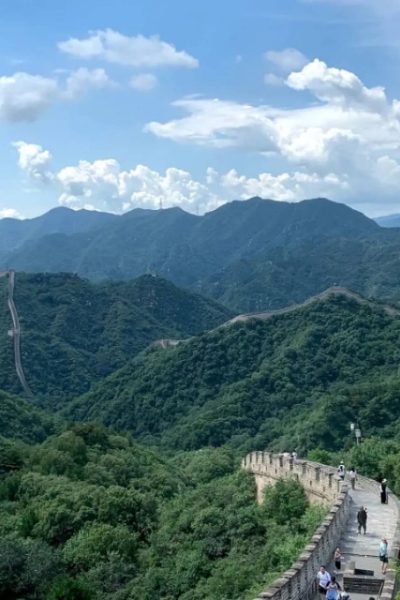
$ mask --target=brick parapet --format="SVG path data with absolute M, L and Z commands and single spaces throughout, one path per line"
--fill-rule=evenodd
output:
M 266 589 L 260 593 L 256 600 L 311 600 L 315 595 L 315 577 L 320 565 L 329 562 L 342 534 L 350 512 L 350 497 L 347 486 L 336 475 L 335 470 L 329 467 L 305 461 L 293 461 L 293 459 L 267 452 L 252 452 L 245 457 L 242 462 L 242 468 L 254 474 L 257 487 L 257 496 L 258 502 L 262 502 L 265 486 L 274 484 L 278 479 L 296 479 L 302 484 L 310 501 L 321 503 L 331 508 L 323 522 L 316 530 L 311 540 L 295 563 Z

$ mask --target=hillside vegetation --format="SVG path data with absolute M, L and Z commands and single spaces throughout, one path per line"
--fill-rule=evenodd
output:
M 289 313 L 278 315 L 266 321 L 255 319 L 237 323 L 197 337 L 174 348 L 147 351 L 65 408 L 66 414 L 76 419 L 99 419 L 107 424 L 129 431 L 146 442 L 187 450 L 209 445 L 219 446 L 228 442 L 243 451 L 256 448 L 295 446 L 300 452 L 316 446 L 332 449 L 341 448 L 348 433 L 348 424 L 357 418 L 363 421 L 366 435 L 387 428 L 398 428 L 399 402 L 400 319 L 389 315 L 378 306 L 372 306 L 344 296 L 332 296 Z
M 270 491 L 263 506 L 256 506 L 253 479 L 246 473 L 238 470 L 230 452 L 223 449 L 178 455 L 169 461 L 133 442 L 129 436 L 120 435 L 92 423 L 76 426 L 34 448 L 0 440 L 0 594 L 2 598 L 34 600 L 132 600 L 136 599 L 195 600 L 251 600 L 264 585 L 287 567 L 300 551 L 322 517 L 321 509 L 308 506 L 304 491 L 297 482 L 287 482 Z M 279 497 L 282 511 L 274 511 Z
M 37 398 L 46 399 L 48 404 L 56 405 L 60 401 L 76 396 L 88 390 L 93 382 L 98 380 L 125 364 L 140 351 L 156 340 L 162 338 L 184 338 L 214 327 L 230 318 L 233 313 L 213 301 L 183 290 L 160 278 L 147 275 L 130 282 L 121 282 L 94 284 L 73 275 L 63 274 L 17 274 L 14 298 L 19 313 L 22 333 L 21 341 L 23 366 L 31 389 Z M 11 326 L 11 319 L 7 305 L 7 282 L 4 277 L 0 282 L 0 388 L 15 393 L 20 393 L 20 387 L 15 371 L 11 338 L 6 335 Z
M 197 216 L 175 208 L 158 211 L 136 209 L 118 217 L 105 215 L 92 222 L 86 212 L 67 218 L 70 228 L 53 227 L 57 211 L 41 217 L 40 235 L 32 235 L 25 240 L 14 233 L 9 252 L 0 259 L 0 264 L 21 271 L 73 272 L 94 280 L 126 280 L 151 271 L 178 284 L 202 292 L 240 312 L 277 308 L 301 301 L 333 285 L 349 286 L 365 295 L 400 302 L 400 230 L 381 227 L 374 221 L 347 206 L 324 199 L 316 199 L 295 203 L 277 202 L 255 198 L 245 201 L 229 203 L 203 216 Z M 0 220 L 0 231 L 8 228 Z

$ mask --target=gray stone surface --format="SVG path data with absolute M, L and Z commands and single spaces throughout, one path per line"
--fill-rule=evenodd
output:
M 341 574 L 337 573 L 338 581 L 342 584 L 343 574 L 350 562 L 354 562 L 356 568 L 373 570 L 376 576 L 381 577 L 381 564 L 378 557 L 380 542 L 382 538 L 387 538 L 389 549 L 389 556 L 392 557 L 392 544 L 399 515 L 397 501 L 389 496 L 389 504 L 381 504 L 378 484 L 364 478 L 359 478 L 355 490 L 349 490 L 352 500 L 349 521 L 346 529 L 339 544 L 343 555 Z M 367 534 L 358 534 L 357 513 L 361 506 L 365 506 L 368 510 L 367 529 Z M 368 599 L 370 595 L 351 594 L 351 600 L 361 600 Z

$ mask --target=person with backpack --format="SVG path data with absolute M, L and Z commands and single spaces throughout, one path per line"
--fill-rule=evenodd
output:
M 326 594 L 326 600 L 338 600 L 340 596 L 340 592 L 341 588 L 337 581 L 335 577 L 332 577 L 330 582 L 327 587 Z
M 342 460 L 338 467 L 337 472 L 339 478 L 343 481 L 345 477 L 346 471 L 343 461 Z
M 322 600 L 326 597 L 327 588 L 331 581 L 331 577 L 329 573 L 324 565 L 321 565 L 317 575 L 318 591 Z
M 363 505 L 358 512 L 357 514 L 358 530 L 359 535 L 361 533 L 361 529 L 363 529 L 364 536 L 366 534 L 367 516 L 367 510 Z

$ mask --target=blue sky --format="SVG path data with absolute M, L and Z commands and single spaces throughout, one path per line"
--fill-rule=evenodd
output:
M 0 216 L 36 216 L 56 205 L 122 212 L 137 207 L 178 206 L 200 214 L 232 199 L 245 199 L 253 195 L 291 201 L 322 195 L 349 204 L 373 216 L 399 210 L 400 166 L 400 45 L 396 36 L 400 23 L 400 11 L 395 0 L 208 0 L 199 3 L 180 0 L 95 1 L 3 0 L 0 21 Z

